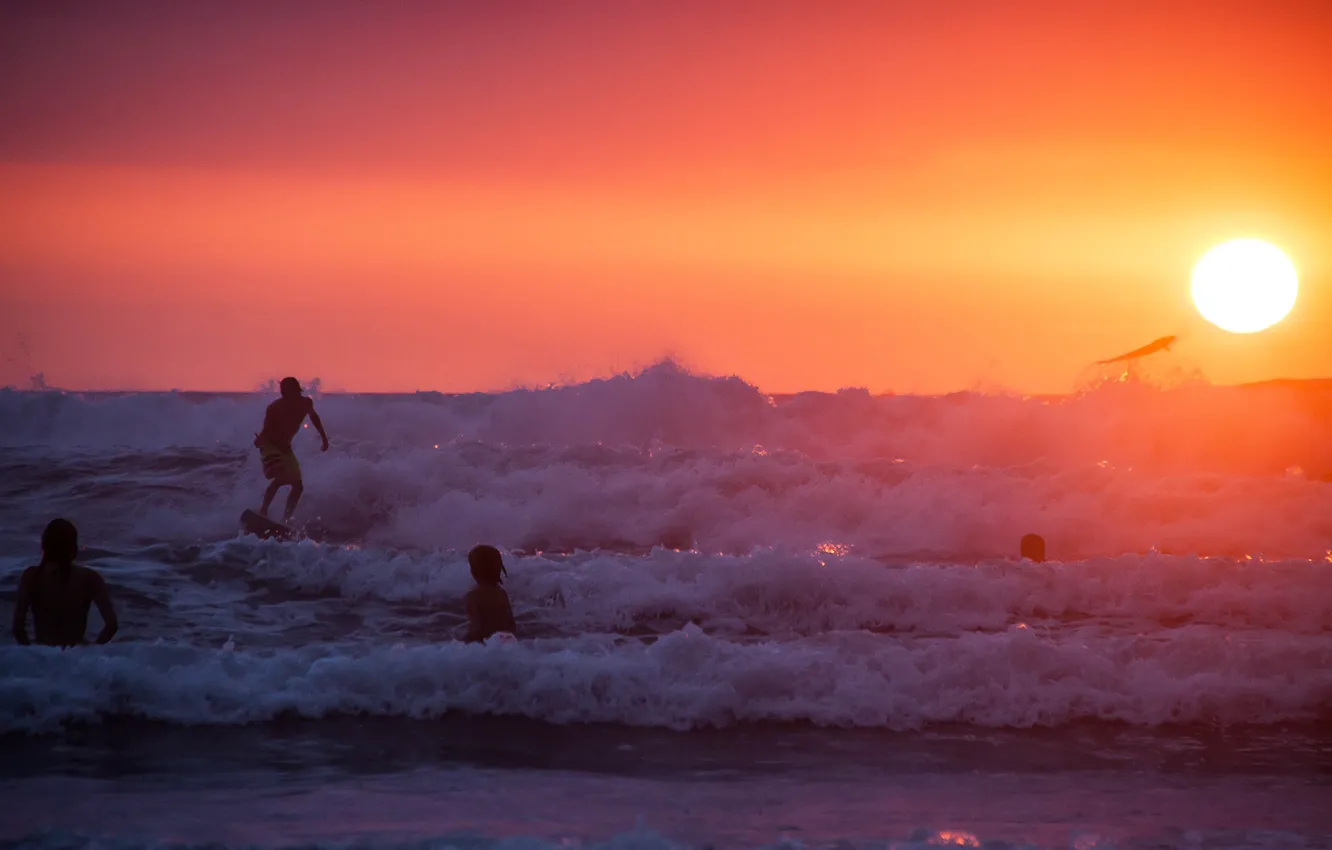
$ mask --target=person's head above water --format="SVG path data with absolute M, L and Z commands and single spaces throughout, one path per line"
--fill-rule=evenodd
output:
M 1035 534 L 1025 534 L 1020 541 L 1020 553 L 1021 557 L 1029 559 L 1035 562 L 1043 562 L 1045 559 L 1045 542 L 1043 538 Z
M 502 575 L 507 572 L 504 567 L 501 554 L 494 546 L 483 544 L 474 547 L 468 554 L 468 558 L 471 574 L 478 584 L 489 585 L 497 585 L 502 584 Z
M 302 392 L 302 388 L 298 380 L 294 377 L 287 377 L 281 380 L 279 387 L 281 394 L 285 397 L 293 397 L 300 396 Z
M 44 562 L 51 562 L 63 565 L 71 565 L 77 555 L 78 545 L 77 530 L 71 522 L 61 517 L 51 521 L 43 532 L 41 540 Z

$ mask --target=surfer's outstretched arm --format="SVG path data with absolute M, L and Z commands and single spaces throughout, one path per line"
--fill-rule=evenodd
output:
M 96 644 L 105 644 L 111 640 L 118 630 L 118 620 L 104 581 L 100 575 L 94 572 L 92 576 L 92 599 L 104 621 L 104 625 L 96 640 Z
M 29 567 L 22 575 L 17 593 L 13 615 L 12 628 L 12 634 L 20 645 L 26 646 L 31 644 L 27 631 L 26 623 L 31 601 L 31 587 L 33 568 Z
M 329 441 L 321 420 L 314 408 L 312 400 L 308 414 L 311 422 L 316 428 L 322 439 L 321 451 L 327 451 L 329 447 Z

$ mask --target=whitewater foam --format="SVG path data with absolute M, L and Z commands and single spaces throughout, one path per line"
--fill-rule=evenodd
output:
M 345 536 L 392 547 L 465 548 L 479 539 L 525 550 L 692 548 L 733 553 L 773 545 L 809 549 L 830 541 L 876 555 L 970 558 L 1009 554 L 1023 532 L 1039 531 L 1059 559 L 1159 550 L 1179 553 L 1320 557 L 1331 547 L 1332 485 L 1317 479 L 1332 471 L 1332 458 L 1319 413 L 1332 405 L 1332 389 L 1194 388 L 1165 392 L 1119 385 L 1060 400 L 961 395 L 938 398 L 809 393 L 776 400 L 737 380 L 697 378 L 666 364 L 637 375 L 548 390 L 453 396 L 326 396 L 318 402 L 335 444 L 328 454 L 313 453 L 314 437 L 297 439 L 309 487 L 302 514 Z M 0 465 L 10 494 L 27 498 L 36 515 L 73 510 L 97 535 L 179 541 L 215 540 L 235 530 L 235 514 L 256 502 L 262 483 L 251 441 L 267 397 L 182 394 L 86 395 L 0 391 Z
M 1332 695 L 1332 636 L 1290 636 L 1190 627 L 1157 636 L 1105 636 L 1086 629 L 1055 637 L 1018 627 L 997 633 L 905 641 L 866 633 L 833 633 L 779 642 L 730 640 L 690 626 L 652 641 L 590 635 L 579 638 L 383 646 L 322 645 L 278 650 L 213 650 L 177 645 L 126 645 L 74 652 L 6 647 L 0 654 L 7 675 L 0 684 L 0 731 L 40 731 L 111 716 L 127 716 L 192 725 L 253 723 L 288 715 L 306 717 L 357 714 L 428 718 L 454 711 L 522 716 L 555 723 L 603 722 L 684 729 L 757 721 L 805 722 L 828 726 L 911 729 L 934 723 L 966 723 L 991 727 L 1056 726 L 1084 719 L 1150 725 L 1169 723 L 1269 723 L 1313 717 Z
M 741 556 L 657 549 L 640 557 L 605 553 L 509 558 L 507 582 L 521 620 L 568 634 L 629 630 L 658 621 L 676 628 L 692 621 L 711 630 L 729 625 L 751 634 L 809 634 L 837 629 L 941 634 L 1000 629 L 1019 622 L 1036 625 L 1089 624 L 1131 631 L 1193 624 L 1314 634 L 1332 631 L 1332 565 L 1324 561 L 1259 561 L 1160 555 L 1039 564 L 996 561 L 978 564 L 918 563 L 891 565 L 853 555 L 765 550 Z M 471 584 L 462 552 L 389 552 L 351 547 L 262 543 L 240 540 L 222 545 L 208 556 L 234 562 L 248 559 L 250 576 L 303 591 L 336 594 L 348 600 L 367 599 L 438 606 L 456 603 Z
M 640 374 L 556 389 L 459 396 L 324 396 L 317 401 L 335 442 L 327 455 L 298 438 L 308 491 L 300 510 L 318 541 L 279 543 L 237 537 L 236 518 L 264 486 L 250 440 L 268 397 L 186 394 L 88 395 L 0 391 L 0 533 L 10 589 L 50 516 L 70 515 L 124 608 L 116 646 L 70 653 L 1 649 L 0 728 L 30 731 L 124 715 L 195 725 L 352 713 L 425 718 L 456 711 L 517 715 L 558 723 L 603 722 L 685 729 L 762 720 L 904 729 L 945 722 L 1017 728 L 1092 720 L 1131 723 L 1270 723 L 1313 716 L 1327 704 L 1332 654 L 1332 487 L 1315 474 L 1330 460 L 1318 417 L 1327 387 L 1259 389 L 1109 387 L 1068 399 L 875 397 L 861 391 L 769 398 L 740 380 L 693 377 L 667 365 Z M 521 643 L 468 648 L 448 641 L 464 618 L 465 551 L 480 541 L 505 548 Z M 1009 561 L 1026 531 L 1047 538 L 1051 564 Z

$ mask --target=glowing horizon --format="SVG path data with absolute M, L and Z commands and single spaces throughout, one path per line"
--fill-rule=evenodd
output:
M 899 4 L 631 7 L 619 4 L 409 4 L 372 16 L 353 3 L 254 8 L 245 16 L 180 4 L 105 5 L 66 13 L 20 3 L 0 13 L 0 54 L 6 57 L 0 104 L 20 121 L 0 141 L 0 386 L 43 371 L 52 383 L 77 389 L 249 389 L 278 374 L 316 375 L 344 390 L 488 390 L 612 374 L 672 357 L 704 373 L 737 375 L 772 393 L 862 385 L 874 391 L 934 392 L 991 387 L 1037 393 L 1071 390 L 1086 364 L 1166 335 L 1181 335 L 1178 355 L 1218 383 L 1332 375 L 1332 260 L 1325 234 L 1332 232 L 1332 62 L 1332 18 L 1310 3 L 1192 2 L 1155 10 L 1074 9 L 1044 0 L 995 9 L 975 2 L 946 11 Z M 1190 268 L 1210 246 L 1247 236 L 1279 244 L 1301 269 L 1301 299 L 1284 322 L 1239 341 L 1201 321 L 1190 302 Z

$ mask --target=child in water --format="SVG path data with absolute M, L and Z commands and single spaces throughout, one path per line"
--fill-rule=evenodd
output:
M 503 565 L 501 553 L 494 547 L 489 545 L 478 545 L 469 552 L 468 559 L 471 573 L 477 585 L 465 595 L 465 605 L 468 618 L 468 630 L 464 640 L 468 642 L 482 642 L 499 632 L 516 633 L 516 627 L 508 594 L 502 587 L 502 576 L 507 573 Z

